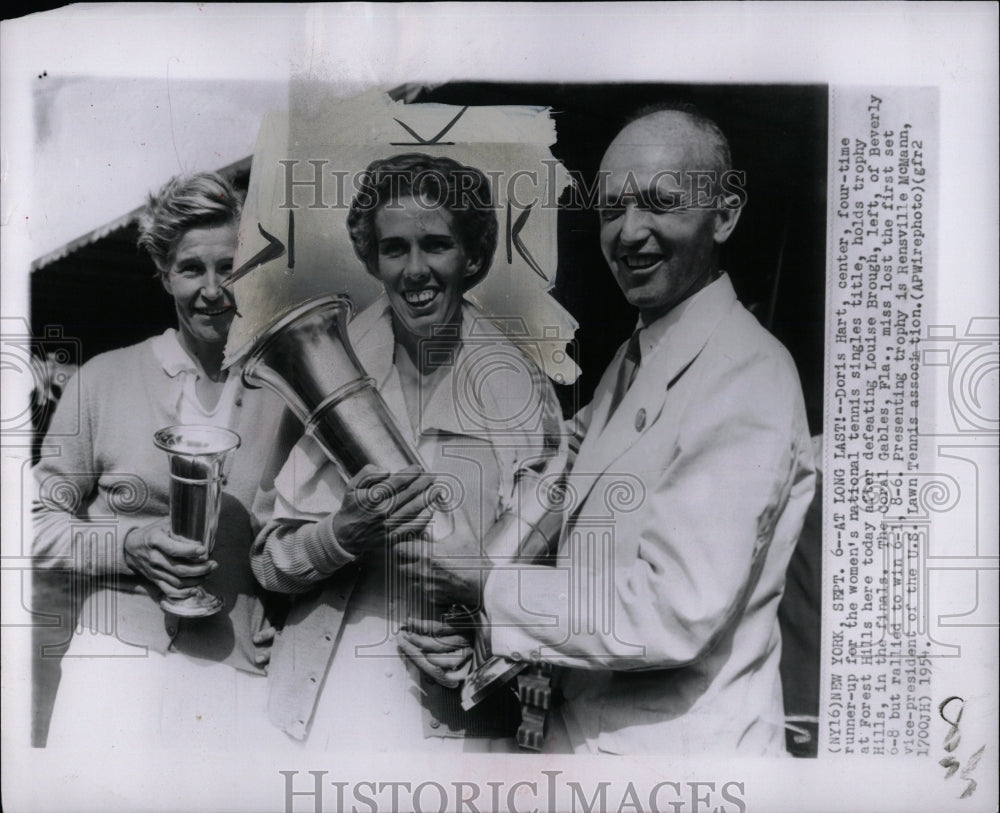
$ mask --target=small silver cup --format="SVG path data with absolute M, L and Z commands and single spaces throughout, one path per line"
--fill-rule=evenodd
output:
M 240 445 L 240 436 L 228 429 L 204 425 L 181 425 L 166 427 L 154 433 L 154 444 L 167 453 L 170 473 L 170 515 L 172 536 L 203 544 L 207 556 L 211 555 L 218 525 L 222 493 L 225 482 L 223 471 L 227 454 Z M 195 594 L 182 599 L 164 597 L 160 602 L 161 608 L 174 615 L 192 618 L 210 616 L 222 608 L 222 599 L 211 594 L 199 585 Z

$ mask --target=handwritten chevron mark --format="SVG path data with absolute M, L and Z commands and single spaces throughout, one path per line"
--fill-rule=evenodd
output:
M 430 139 L 425 139 L 417 133 L 405 123 L 397 118 L 393 119 L 410 134 L 416 140 L 412 142 L 390 142 L 391 147 L 392 146 L 454 145 L 454 142 L 445 142 L 439 141 L 457 122 L 467 110 L 469 106 L 464 106 L 439 132 Z
M 276 237 L 267 232 L 258 221 L 258 228 L 262 236 L 268 241 L 268 245 L 259 251 L 231 274 L 229 278 L 223 285 L 230 286 L 236 281 L 266 262 L 280 258 L 285 252 L 285 245 Z M 290 234 L 292 229 L 293 223 L 290 218 L 289 224 Z
M 516 249 L 518 253 L 532 270 L 547 283 L 548 278 L 521 239 L 520 234 L 530 216 L 531 210 L 534 204 L 529 204 L 527 208 L 522 211 L 511 225 L 511 205 L 508 199 L 506 211 L 506 247 L 508 264 L 513 263 L 513 255 L 512 248 Z

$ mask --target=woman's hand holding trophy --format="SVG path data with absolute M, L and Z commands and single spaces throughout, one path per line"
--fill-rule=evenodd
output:
M 132 531 L 125 539 L 124 548 L 125 561 L 132 570 L 148 579 L 169 598 L 180 600 L 195 595 L 198 588 L 217 567 L 217 563 L 207 558 L 207 550 L 201 543 L 175 537 L 170 535 L 170 517 L 164 517 Z

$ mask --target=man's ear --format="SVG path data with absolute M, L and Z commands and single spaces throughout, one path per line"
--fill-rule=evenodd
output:
M 157 273 L 159 277 L 161 284 L 166 292 L 172 296 L 173 296 L 172 287 L 169 279 L 169 275 L 166 271 L 158 270 Z
M 723 197 L 720 207 L 715 211 L 715 226 L 713 237 L 716 244 L 720 245 L 727 241 L 736 226 L 742 211 L 742 207 L 738 195 L 731 194 Z

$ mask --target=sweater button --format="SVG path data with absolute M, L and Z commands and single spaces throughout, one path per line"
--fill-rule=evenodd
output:
M 430 727 L 434 729 L 436 729 L 440 727 L 440 722 L 436 719 L 434 719 L 430 721 Z
M 635 419 L 635 427 L 636 431 L 642 431 L 646 424 L 646 412 L 644 408 L 640 408 L 637 413 Z
M 240 407 L 242 406 L 243 402 L 242 396 L 238 396 L 235 400 L 235 406 Z

